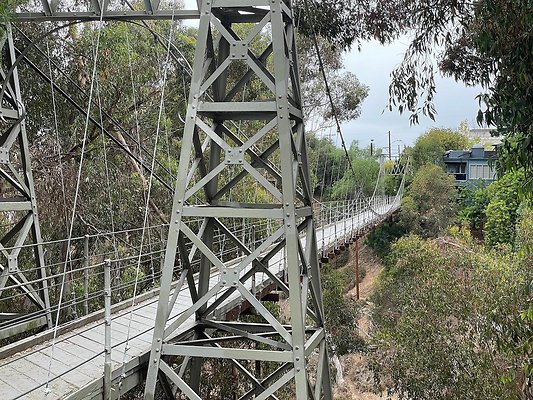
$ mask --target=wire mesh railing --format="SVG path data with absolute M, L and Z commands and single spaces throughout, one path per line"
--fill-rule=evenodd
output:
M 49 310 L 54 321 L 59 313 L 59 326 L 104 309 L 104 267 L 107 262 L 110 268 L 111 302 L 116 304 L 157 288 L 160 282 L 168 225 L 161 224 L 147 227 L 144 232 L 145 239 L 141 241 L 142 227 L 114 232 L 106 232 L 67 239 L 43 242 L 47 274 L 46 278 L 51 305 Z M 376 224 L 392 211 L 399 206 L 400 196 L 377 196 L 367 199 L 362 198 L 344 201 L 317 202 L 313 205 L 318 249 L 322 252 L 332 248 L 338 248 L 363 231 L 368 226 Z M 38 277 L 38 267 L 30 266 L 24 269 L 25 281 L 8 280 L 0 293 L 0 339 L 6 344 L 18 337 L 10 338 L 14 326 L 29 325 L 46 311 L 27 301 L 28 291 L 39 292 L 43 278 Z M 248 249 L 254 249 L 279 229 L 281 221 L 266 219 L 232 219 L 220 220 L 241 244 L 229 239 L 222 229 L 215 229 L 212 251 L 224 264 L 245 257 L 242 245 Z M 190 267 L 197 272 L 201 259 L 192 242 L 186 241 L 184 250 L 189 256 Z M 276 259 L 278 273 L 286 269 L 283 245 Z M 183 268 L 179 256 L 175 263 L 175 280 Z M 188 224 L 201 230 L 202 220 L 189 220 Z M 253 277 L 253 285 L 259 285 L 267 277 L 263 276 Z M 63 295 L 62 302 L 58 301 L 62 291 Z M 19 260 L 20 265 L 24 264 L 26 260 Z

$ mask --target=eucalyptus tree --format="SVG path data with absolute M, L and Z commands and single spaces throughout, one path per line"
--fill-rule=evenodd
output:
M 533 95 L 531 73 L 533 32 L 530 28 L 533 5 L 530 0 L 474 1 L 466 0 L 431 2 L 424 0 L 404 1 L 382 0 L 343 1 L 325 0 L 318 2 L 312 2 L 309 10 L 301 6 L 301 31 L 315 31 L 339 48 L 346 49 L 357 46 L 368 40 L 376 40 L 385 45 L 399 39 L 410 42 L 401 63 L 391 72 L 390 96 L 389 101 L 391 111 L 395 106 L 400 113 L 409 112 L 411 122 L 417 123 L 421 113 L 433 118 L 436 112 L 434 98 L 436 91 L 435 76 L 438 71 L 452 76 L 468 85 L 482 85 L 484 92 L 479 96 L 480 108 L 477 120 L 496 127 L 505 137 L 501 155 L 500 169 L 525 167 L 529 180 L 533 175 L 533 120 L 530 116 L 530 106 Z

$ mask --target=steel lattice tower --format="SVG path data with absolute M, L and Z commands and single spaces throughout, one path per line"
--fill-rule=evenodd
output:
M 37 209 L 34 184 L 32 174 L 29 146 L 25 124 L 25 109 L 22 101 L 17 68 L 12 68 L 16 59 L 16 55 L 10 25 L 0 26 L 0 50 L 3 50 L 0 68 L 0 83 L 5 89 L 0 104 L 0 182 L 2 189 L 0 204 L 0 216 L 3 224 L 8 224 L 9 228 L 0 238 L 0 301 L 2 301 L 6 284 L 15 284 L 35 306 L 37 310 L 32 318 L 7 329 L 0 329 L 0 339 L 28 330 L 52 325 L 48 288 Z M 30 257 L 35 261 L 30 268 L 19 264 L 19 258 L 23 253 L 29 251 L 33 253 Z M 7 317 L 16 320 L 22 317 L 19 313 Z
M 146 399 L 154 399 L 157 375 L 171 381 L 191 399 L 201 399 L 202 363 L 205 359 L 228 359 L 247 380 L 251 388 L 242 398 L 267 399 L 294 379 L 297 399 L 331 399 L 331 393 L 317 249 L 312 209 L 312 197 L 305 137 L 292 10 L 286 1 L 204 0 L 200 10 L 200 23 L 176 187 L 145 393 Z M 288 294 L 290 308 L 290 324 L 284 325 L 259 301 L 249 282 L 256 273 L 268 273 L 273 283 Z M 185 267 L 181 279 L 187 279 L 194 305 L 184 314 L 169 323 L 168 316 L 177 295 L 171 288 L 177 250 Z M 235 220 L 269 220 L 277 227 L 271 235 L 262 239 L 255 249 L 245 245 L 232 229 Z M 247 301 L 267 323 L 255 324 L 227 321 L 219 311 L 235 293 Z M 212 246 L 215 233 L 223 235 L 245 254 L 239 263 L 228 265 L 218 256 Z M 276 369 L 267 377 L 255 377 L 239 360 L 250 360 L 275 363 Z M 286 283 L 268 270 L 269 262 L 283 251 L 286 255 L 287 270 Z M 267 98 L 246 100 L 247 86 L 260 85 L 267 88 L 270 94 Z M 255 348 L 230 347 L 227 336 L 212 336 L 212 331 L 223 332 L 238 341 L 262 345 Z M 260 202 L 246 198 L 246 187 L 255 187 L 267 193 L 268 200 Z M 199 275 L 196 283 L 187 264 L 199 255 L 201 259 Z M 257 35 L 265 31 L 271 34 L 270 43 L 259 45 Z M 241 122 L 256 132 L 249 138 L 244 137 L 239 128 Z M 317 359 L 315 371 L 311 371 L 307 360 L 313 353 Z M 223 183 L 218 176 L 224 169 L 230 178 Z M 192 250 L 185 248 L 185 238 L 195 244 Z M 179 371 L 170 367 L 173 362 L 180 364 Z M 201 192 L 201 201 L 192 197 Z M 235 71 L 243 71 L 237 80 Z
M 90 11 L 72 11 L 62 5 L 53 8 L 48 0 L 42 0 L 42 10 L 15 14 L 14 21 L 69 21 L 186 19 L 199 17 L 200 21 L 186 118 L 161 283 L 161 287 L 145 392 L 146 399 L 154 399 L 157 379 L 168 390 L 170 380 L 189 398 L 200 400 L 205 361 L 226 359 L 244 379 L 242 384 L 247 390 L 241 399 L 261 399 L 276 398 L 276 392 L 287 385 L 294 388 L 297 399 L 332 399 L 319 269 L 312 195 L 303 116 L 292 9 L 289 0 L 202 0 L 199 11 L 162 9 L 159 0 L 143 0 L 141 9 L 130 10 L 108 9 L 109 1 L 90 0 Z M 261 297 L 273 288 L 284 292 L 290 308 L 288 320 L 282 321 L 263 304 Z M 255 310 L 262 323 L 244 323 L 228 314 L 229 306 L 239 296 Z M 170 319 L 169 314 L 185 284 L 194 305 L 177 318 Z M 258 235 L 257 240 L 244 240 L 237 228 L 267 222 L 268 235 Z M 253 288 L 252 282 L 257 273 L 270 277 L 270 287 Z M 222 238 L 238 262 L 231 262 L 215 244 Z M 250 363 L 270 366 L 268 375 L 256 373 Z M 284 262 L 283 274 L 273 272 L 273 264 Z M 193 270 L 191 266 L 199 259 L 199 271 Z

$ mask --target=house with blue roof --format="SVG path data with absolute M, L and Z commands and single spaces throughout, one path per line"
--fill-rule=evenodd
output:
M 495 167 L 495 161 L 497 157 L 496 151 L 486 151 L 480 143 L 469 150 L 451 150 L 446 152 L 443 159 L 447 173 L 454 176 L 456 181 L 456 186 L 466 186 L 480 180 L 487 184 L 497 179 Z

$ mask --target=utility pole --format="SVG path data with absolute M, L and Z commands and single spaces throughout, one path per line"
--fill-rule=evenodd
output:
M 358 301 L 360 298 L 360 294 L 359 289 L 360 291 L 359 274 L 359 246 L 358 242 L 360 238 L 356 237 L 355 244 L 355 272 L 356 278 L 355 276 L 356 282 L 356 297 Z
M 371 139 L 370 146 L 370 155 L 373 156 L 373 145 L 374 139 Z
M 388 144 L 389 154 L 389 159 L 390 161 L 392 157 L 391 150 L 391 132 L 389 129 L 388 134 L 388 142 L 389 146 Z

